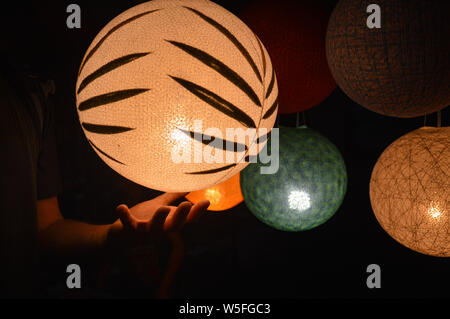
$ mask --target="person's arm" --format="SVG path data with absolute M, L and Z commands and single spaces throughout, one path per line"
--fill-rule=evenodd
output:
M 164 232 L 178 231 L 187 222 L 192 222 L 202 215 L 209 205 L 209 201 L 202 201 L 193 206 L 188 202 L 183 202 L 177 207 L 168 205 L 185 194 L 179 193 L 167 193 L 128 209 L 127 205 L 119 205 L 116 210 L 120 218 L 115 223 L 108 225 L 94 225 L 78 221 L 63 218 L 59 208 L 57 197 L 39 200 L 37 204 L 38 222 L 38 236 L 40 249 L 45 253 L 72 254 L 82 254 L 105 247 L 109 242 L 120 243 L 131 243 L 136 235 L 147 237 L 160 235 Z
M 47 198 L 49 199 L 38 200 L 37 204 L 38 222 L 38 232 L 39 246 L 42 251 L 46 253 L 70 254 L 82 252 L 103 247 L 105 245 L 111 225 L 93 225 L 73 220 L 63 218 L 59 208 L 57 197 Z

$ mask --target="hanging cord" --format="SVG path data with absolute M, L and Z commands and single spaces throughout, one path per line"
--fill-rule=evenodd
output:
M 301 112 L 302 114 L 302 121 L 301 126 L 307 126 L 306 119 L 306 115 L 305 111 L 303 111 Z M 300 127 L 300 112 L 296 112 L 296 127 Z
M 440 128 L 441 126 L 441 111 L 438 111 L 437 114 L 437 127 Z
M 424 118 L 424 122 L 423 126 L 426 126 L 426 122 L 427 116 L 425 113 Z

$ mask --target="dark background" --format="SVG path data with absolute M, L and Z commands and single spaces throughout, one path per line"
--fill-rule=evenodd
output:
M 258 221 L 243 203 L 226 212 L 210 212 L 197 224 L 183 230 L 186 253 L 184 263 L 176 284 L 175 297 L 263 297 L 286 298 L 427 298 L 431 297 L 448 298 L 450 285 L 449 259 L 426 256 L 403 247 L 384 232 L 375 219 L 369 202 L 369 183 L 371 170 L 382 151 L 397 138 L 423 125 L 425 118 L 405 119 L 390 118 L 368 111 L 352 101 L 337 87 L 324 102 L 306 112 L 307 125 L 328 137 L 339 149 L 345 158 L 348 172 L 348 189 L 344 202 L 333 218 L 315 229 L 298 233 L 280 232 Z M 109 223 L 115 220 L 114 208 L 121 203 L 131 205 L 155 197 L 159 192 L 147 189 L 125 179 L 104 164 L 91 148 L 84 137 L 76 115 L 74 87 L 79 64 L 92 39 L 112 18 L 140 1 L 79 1 L 82 16 L 81 29 L 67 29 L 66 24 L 68 1 L 39 1 L 11 9 L 3 20 L 8 25 L 6 36 L 15 39 L 25 59 L 44 77 L 55 79 L 58 102 L 56 113 L 58 149 L 64 190 L 59 199 L 64 216 L 96 223 Z M 116 263 L 106 279 L 106 286 L 98 287 L 99 268 L 94 262 L 82 261 L 88 275 L 81 295 L 99 297 L 152 297 L 152 291 L 128 275 L 125 259 Z M 65 295 L 65 266 L 48 265 L 49 283 L 47 289 L 56 295 Z M 366 285 L 366 267 L 373 263 L 380 264 L 382 272 L 382 289 L 369 290 Z M 237 15 L 249 4 L 250 0 L 221 0 L 216 2 Z M 296 115 L 280 115 L 279 124 L 295 125 Z M 428 125 L 436 125 L 436 115 L 427 116 Z M 448 109 L 442 112 L 443 125 L 448 125 Z M 326 5 L 333 7 L 337 1 L 322 0 Z

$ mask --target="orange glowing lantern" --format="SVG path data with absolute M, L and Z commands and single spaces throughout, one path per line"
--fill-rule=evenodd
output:
M 240 174 L 238 173 L 231 178 L 223 182 L 209 188 L 191 192 L 185 197 L 194 204 L 200 201 L 205 199 L 210 201 L 210 205 L 208 210 L 215 211 L 223 211 L 231 208 L 239 204 L 244 200 L 241 192 L 240 185 Z

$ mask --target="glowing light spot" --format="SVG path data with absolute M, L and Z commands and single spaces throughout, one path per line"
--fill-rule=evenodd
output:
M 289 206 L 292 209 L 296 209 L 300 211 L 303 211 L 311 207 L 310 197 L 309 194 L 303 191 L 291 191 L 288 198 Z
M 189 153 L 191 144 L 191 138 L 184 132 L 179 129 L 189 130 L 188 126 L 185 119 L 183 116 L 178 116 L 167 120 L 166 129 L 167 138 L 165 140 L 169 147 L 174 151 L 180 154 L 185 152 Z
M 178 129 L 173 129 L 171 133 L 171 138 L 176 141 L 179 142 L 181 142 L 189 140 L 189 137 L 184 133 Z
M 432 204 L 432 205 L 428 210 L 428 214 L 432 217 L 436 219 L 436 218 L 440 217 L 442 213 L 441 212 L 438 206 L 439 205 Z
M 210 201 L 210 202 L 212 205 L 216 205 L 220 202 L 222 195 L 219 191 L 213 188 L 209 188 L 211 189 L 207 189 L 205 193 L 205 198 Z

